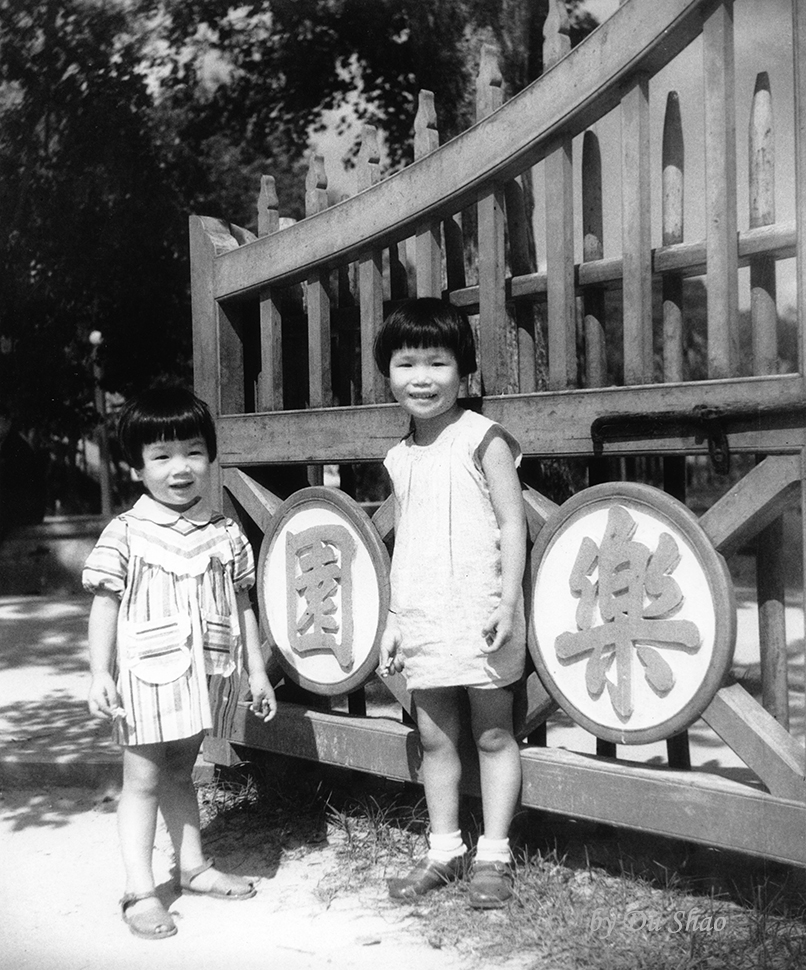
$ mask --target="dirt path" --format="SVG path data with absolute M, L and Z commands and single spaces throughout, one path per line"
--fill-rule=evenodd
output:
M 153 970 L 155 963 L 163 970 L 217 970 L 229 966 L 244 970 L 308 970 L 331 967 L 348 970 L 459 970 L 479 963 L 428 945 L 418 931 L 412 911 L 389 904 L 381 887 L 357 895 L 324 899 L 316 890 L 338 858 L 327 842 L 284 853 L 272 862 L 245 839 L 240 850 L 229 837 L 215 847 L 221 865 L 243 874 L 261 876 L 256 897 L 240 904 L 176 895 L 169 887 L 170 858 L 166 834 L 160 833 L 155 857 L 157 874 L 179 926 L 179 934 L 168 940 L 156 942 L 136 940 L 121 921 L 116 907 L 123 881 L 118 852 L 114 795 L 69 788 L 15 790 L 4 792 L 0 817 L 0 955 L 0 965 L 18 970 Z

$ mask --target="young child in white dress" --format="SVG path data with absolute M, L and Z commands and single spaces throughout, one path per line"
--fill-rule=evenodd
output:
M 156 893 L 152 862 L 158 807 L 162 814 L 174 847 L 180 886 L 184 892 L 231 900 L 249 899 L 256 891 L 251 880 L 218 872 L 202 852 L 199 811 L 192 773 L 204 732 L 212 726 L 207 676 L 240 674 L 245 658 L 252 697 L 251 709 L 266 722 L 276 714 L 276 703 L 261 654 L 257 624 L 247 593 L 256 578 L 251 548 L 237 524 L 209 507 L 210 466 L 216 455 L 215 426 L 207 406 L 186 388 L 165 386 L 148 390 L 124 406 L 117 429 L 123 454 L 146 491 L 130 510 L 110 521 L 84 566 L 83 585 L 94 595 L 89 622 L 91 684 L 88 701 L 91 714 L 112 721 L 114 738 L 123 747 L 123 785 L 118 808 L 118 830 L 126 878 L 120 913 L 134 935 L 149 939 L 167 938 L 177 932 L 175 923 Z
M 396 503 L 395 545 L 391 570 L 391 608 L 381 646 L 381 674 L 402 670 L 413 696 L 423 756 L 423 777 L 430 825 L 429 852 L 408 875 L 388 881 L 392 898 L 411 900 L 458 877 L 463 868 L 466 849 L 459 826 L 460 718 L 463 692 L 469 697 L 473 738 L 479 755 L 484 831 L 478 840 L 469 892 L 472 907 L 500 908 L 513 893 L 509 830 L 520 792 L 522 766 L 512 724 L 513 688 L 524 672 L 525 628 L 522 586 L 526 549 L 525 516 L 517 468 L 521 455 L 517 442 L 501 426 L 458 405 L 461 381 L 476 369 L 474 339 L 464 314 L 437 298 L 420 298 L 403 303 L 384 321 L 374 346 L 376 364 L 389 381 L 393 396 L 411 417 L 412 431 L 388 453 L 384 463 L 391 477 Z

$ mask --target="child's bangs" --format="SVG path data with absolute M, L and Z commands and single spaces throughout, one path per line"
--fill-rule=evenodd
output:
M 446 349 L 456 353 L 455 340 L 450 339 L 456 335 L 449 333 L 434 320 L 406 320 L 401 323 L 395 335 L 395 351 L 405 348 Z
M 217 451 L 215 425 L 207 405 L 186 388 L 158 386 L 143 393 L 128 403 L 121 413 L 118 426 L 118 434 L 125 460 L 134 468 L 141 468 L 143 447 L 162 441 L 186 441 L 200 437 L 205 443 L 210 461 L 215 460 Z
M 187 440 L 198 438 L 205 439 L 205 431 L 198 416 L 192 412 L 179 415 L 154 415 L 144 416 L 140 429 L 141 445 L 143 446 L 162 441 Z

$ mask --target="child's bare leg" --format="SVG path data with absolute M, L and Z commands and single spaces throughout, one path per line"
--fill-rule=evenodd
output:
M 459 691 L 454 688 L 421 690 L 415 692 L 417 722 L 423 753 L 423 777 L 431 831 L 429 837 L 429 852 L 408 874 L 388 880 L 390 897 L 400 900 L 412 900 L 444 885 L 456 877 L 460 870 L 460 861 L 466 851 L 459 828 L 459 788 L 461 769 L 458 747 L 460 728 Z
M 123 761 L 123 785 L 118 806 L 117 819 L 120 846 L 126 875 L 126 893 L 137 895 L 152 892 L 155 888 L 152 863 L 158 805 L 158 791 L 163 752 L 162 745 L 152 744 L 124 748 Z M 157 899 L 150 897 L 128 905 L 126 911 L 127 917 L 133 917 L 140 913 L 163 910 L 162 904 Z
M 459 827 L 459 790 L 461 775 L 461 763 L 458 749 L 461 726 L 458 690 L 453 687 L 415 691 L 417 724 L 423 751 L 423 779 L 431 831 L 437 835 L 455 832 Z
M 489 839 L 506 839 L 520 795 L 521 785 L 521 765 L 519 749 L 513 733 L 512 712 L 513 696 L 511 691 L 504 689 L 479 689 L 469 688 L 473 734 L 479 756 L 485 836 Z
M 159 803 L 174 849 L 177 867 L 185 874 L 201 868 L 207 863 L 201 843 L 200 820 L 196 790 L 192 780 L 192 773 L 203 735 L 199 734 L 193 737 L 166 743 L 164 763 L 159 795 Z M 201 871 L 189 881 L 185 878 L 186 888 L 192 883 L 193 892 L 206 893 L 215 889 L 216 893 L 229 893 L 236 897 L 250 891 L 252 883 L 241 877 L 224 874 L 211 867 Z
M 174 848 L 177 865 L 186 870 L 197 868 L 205 862 L 201 847 L 200 822 L 196 792 L 192 780 L 192 773 L 201 743 L 202 734 L 193 737 L 165 743 L 165 761 L 159 797 L 159 805 Z
M 471 907 L 478 909 L 502 908 L 512 896 L 514 879 L 510 864 L 509 829 L 518 801 L 521 785 L 521 767 L 519 749 L 512 730 L 512 693 L 504 689 L 470 689 L 471 716 L 474 738 L 479 756 L 484 824 L 484 833 L 479 837 L 472 878 L 469 887 L 468 897 Z

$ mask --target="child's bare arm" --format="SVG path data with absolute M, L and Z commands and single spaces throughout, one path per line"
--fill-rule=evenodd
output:
M 503 436 L 498 434 L 489 438 L 481 454 L 481 461 L 499 528 L 502 572 L 502 595 L 500 604 L 488 619 L 483 632 L 488 643 L 487 652 L 494 652 L 510 639 L 513 631 L 515 611 L 519 604 L 525 566 L 526 546 L 526 521 L 520 483 L 511 450 Z
M 400 653 L 401 636 L 396 616 L 391 610 L 388 615 L 385 629 L 381 640 L 378 672 L 382 678 L 396 673 L 403 669 L 403 659 Z
M 88 633 L 90 669 L 92 679 L 88 699 L 89 710 L 95 717 L 108 718 L 114 717 L 119 708 L 119 699 L 112 674 L 117 634 L 117 621 L 120 605 L 119 597 L 113 592 L 99 592 L 94 597 L 90 612 Z
M 260 647 L 260 638 L 257 620 L 246 592 L 237 593 L 237 601 L 240 625 L 243 639 L 245 661 L 252 698 L 250 709 L 265 722 L 271 720 L 277 712 L 277 704 L 275 694 L 266 672 L 266 665 Z

